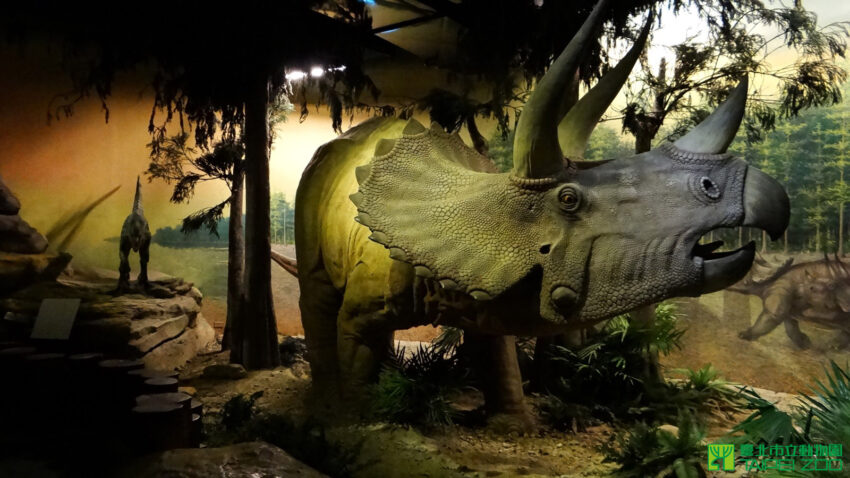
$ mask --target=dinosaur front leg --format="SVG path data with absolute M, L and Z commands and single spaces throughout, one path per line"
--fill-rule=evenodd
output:
M 801 331 L 798 320 L 790 317 L 784 321 L 785 330 L 787 335 L 791 340 L 795 346 L 801 349 L 808 349 L 811 345 L 811 339 Z
M 119 257 L 120 261 L 119 268 L 119 280 L 117 288 L 119 293 L 129 290 L 129 277 L 130 271 L 129 258 L 130 246 L 129 241 L 122 238 L 119 247 Z
M 754 340 L 770 332 L 774 329 L 787 318 L 791 308 L 792 297 L 786 288 L 780 287 L 768 293 L 766 299 L 765 297 L 763 310 L 754 324 L 749 328 L 739 334 L 739 337 L 746 340 Z
M 139 249 L 140 263 L 140 272 L 138 278 L 138 282 L 141 286 L 146 287 L 149 285 L 147 267 L 149 260 L 149 254 L 150 240 L 146 240 Z
M 770 332 L 783 322 L 784 317 L 778 317 L 765 310 L 759 316 L 755 323 L 747 329 L 739 333 L 739 337 L 745 340 L 754 340 Z

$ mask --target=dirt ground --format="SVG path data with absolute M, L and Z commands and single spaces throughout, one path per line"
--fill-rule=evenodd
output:
M 611 430 L 606 426 L 595 427 L 579 434 L 565 433 L 544 429 L 531 436 L 503 433 L 487 428 L 447 427 L 425 433 L 411 428 L 381 423 L 343 421 L 326 430 L 329 440 L 346 448 L 360 447 L 357 477 L 411 477 L 416 476 L 457 477 L 536 476 L 600 477 L 609 476 L 613 466 L 604 462 L 597 448 L 610 437 Z M 198 398 L 204 403 L 205 414 L 213 415 L 233 396 L 263 390 L 264 394 L 258 401 L 258 406 L 264 411 L 284 414 L 291 417 L 305 417 L 309 385 L 309 368 L 303 364 L 290 368 L 249 372 L 248 377 L 238 380 L 212 380 L 199 377 L 206 365 L 227 362 L 226 353 L 197 357 L 181 374 L 181 385 L 193 387 Z
M 544 428 L 530 436 L 501 433 L 494 429 L 454 426 L 427 432 L 386 424 L 355 421 L 335 426 L 328 431 L 328 438 L 344 447 L 359 446 L 360 476 L 476 476 L 609 477 L 613 466 L 604 462 L 599 447 L 611 437 L 611 429 L 604 425 L 575 434 L 559 432 Z M 720 292 L 695 299 L 677 299 L 680 323 L 686 330 L 681 349 L 661 359 L 666 375 L 676 377 L 674 370 L 680 368 L 697 369 L 711 362 L 730 381 L 776 391 L 795 393 L 807 391 L 813 377 L 822 377 L 823 367 L 830 358 L 846 364 L 850 354 L 830 349 L 835 332 L 801 324 L 802 330 L 812 338 L 813 346 L 810 350 L 797 350 L 780 327 L 758 341 L 747 342 L 736 335 L 751 324 L 761 311 L 761 299 L 732 292 Z M 306 415 L 305 403 L 309 387 L 309 368 L 305 364 L 268 371 L 250 372 L 247 378 L 234 381 L 213 381 L 197 377 L 206 364 L 226 361 L 226 353 L 196 358 L 183 373 L 184 384 L 195 387 L 207 410 L 214 413 L 236 393 L 250 394 L 258 390 L 266 391 L 258 405 L 265 410 L 297 417 Z M 275 268 L 273 280 L 279 331 L 287 335 L 301 335 L 302 331 L 297 304 L 297 281 L 279 268 Z M 432 327 L 421 327 L 396 334 L 399 340 L 430 340 L 438 331 Z M 206 300 L 203 313 L 223 326 L 224 302 L 215 300 Z M 715 423 L 709 431 L 709 437 L 717 437 L 730 428 L 728 423 Z

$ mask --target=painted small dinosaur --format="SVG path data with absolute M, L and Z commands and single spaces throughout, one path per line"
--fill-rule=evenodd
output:
M 137 177 L 136 191 L 132 211 L 124 221 L 121 233 L 119 247 L 119 254 L 120 260 L 118 289 L 119 293 L 130 289 L 129 276 L 130 272 L 129 255 L 131 249 L 139 253 L 140 261 L 140 272 L 138 276 L 138 284 L 144 287 L 148 286 L 147 266 L 149 259 L 149 248 L 151 240 L 151 235 L 148 223 L 144 215 L 142 202 L 140 178 Z
M 811 346 L 811 339 L 801 331 L 799 322 L 808 322 L 826 328 L 839 330 L 839 335 L 835 343 L 835 348 L 844 349 L 850 348 L 850 266 L 837 257 L 831 258 L 825 256 L 822 260 L 799 263 L 792 266 L 793 260 L 789 259 L 761 280 L 744 280 L 729 289 L 730 290 L 759 296 L 762 300 L 763 310 L 753 325 L 738 335 L 745 340 L 755 340 L 767 334 L 782 324 L 788 337 L 797 348 L 805 349 Z

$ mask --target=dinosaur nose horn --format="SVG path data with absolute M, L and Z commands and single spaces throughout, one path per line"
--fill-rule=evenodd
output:
M 756 168 L 748 167 L 745 180 L 743 201 L 744 217 L 743 226 L 757 227 L 766 231 L 773 241 L 781 237 L 788 226 L 790 217 L 790 201 L 785 189 L 774 179 Z

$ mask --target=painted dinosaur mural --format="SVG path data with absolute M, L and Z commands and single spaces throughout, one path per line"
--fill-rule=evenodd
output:
M 821 260 L 794 264 L 792 259 L 787 260 L 783 265 L 775 269 L 766 277 L 760 280 L 744 280 L 734 286 L 730 290 L 759 296 L 762 300 L 763 310 L 753 325 L 738 335 L 745 340 L 756 340 L 770 332 L 782 324 L 788 337 L 795 346 L 804 349 L 811 347 L 811 339 L 800 330 L 799 321 L 808 322 L 824 328 L 837 330 L 839 333 L 834 344 L 835 348 L 842 349 L 850 348 L 850 267 L 837 256 L 833 258 L 825 257 Z
M 133 206 L 131 212 L 124 221 L 121 232 L 119 246 L 119 258 L 120 256 L 118 291 L 121 292 L 129 290 L 130 286 L 129 278 L 130 274 L 129 254 L 131 250 L 138 252 L 140 260 L 140 272 L 138 276 L 138 284 L 143 287 L 148 287 L 147 268 L 150 244 L 152 238 L 148 223 L 145 217 L 142 202 L 140 177 L 137 182 Z
M 603 0 L 537 85 L 516 127 L 512 171 L 498 174 L 490 160 L 465 145 L 457 135 L 413 121 L 384 118 L 368 120 L 318 149 L 303 175 L 296 197 L 297 262 L 278 256 L 276 261 L 298 275 L 301 291 L 300 303 L 315 388 L 334 394 L 339 383 L 353 392 L 376 377 L 379 365 L 390 350 L 393 331 L 423 324 L 448 324 L 488 338 L 492 384 L 484 394 L 491 412 L 523 415 L 525 409 L 512 335 L 541 336 L 563 333 L 669 297 L 699 295 L 727 287 L 746 275 L 755 256 L 753 243 L 731 252 L 714 253 L 719 244 L 699 245 L 700 237 L 719 227 L 751 226 L 766 230 L 775 239 L 788 227 L 789 205 L 785 190 L 771 177 L 726 153 L 743 116 L 748 84 L 745 79 L 713 114 L 680 140 L 636 156 L 597 162 L 580 161 L 594 127 L 625 81 L 645 44 L 649 23 L 625 58 L 569 109 L 563 105 L 582 53 L 599 27 L 607 2 Z

